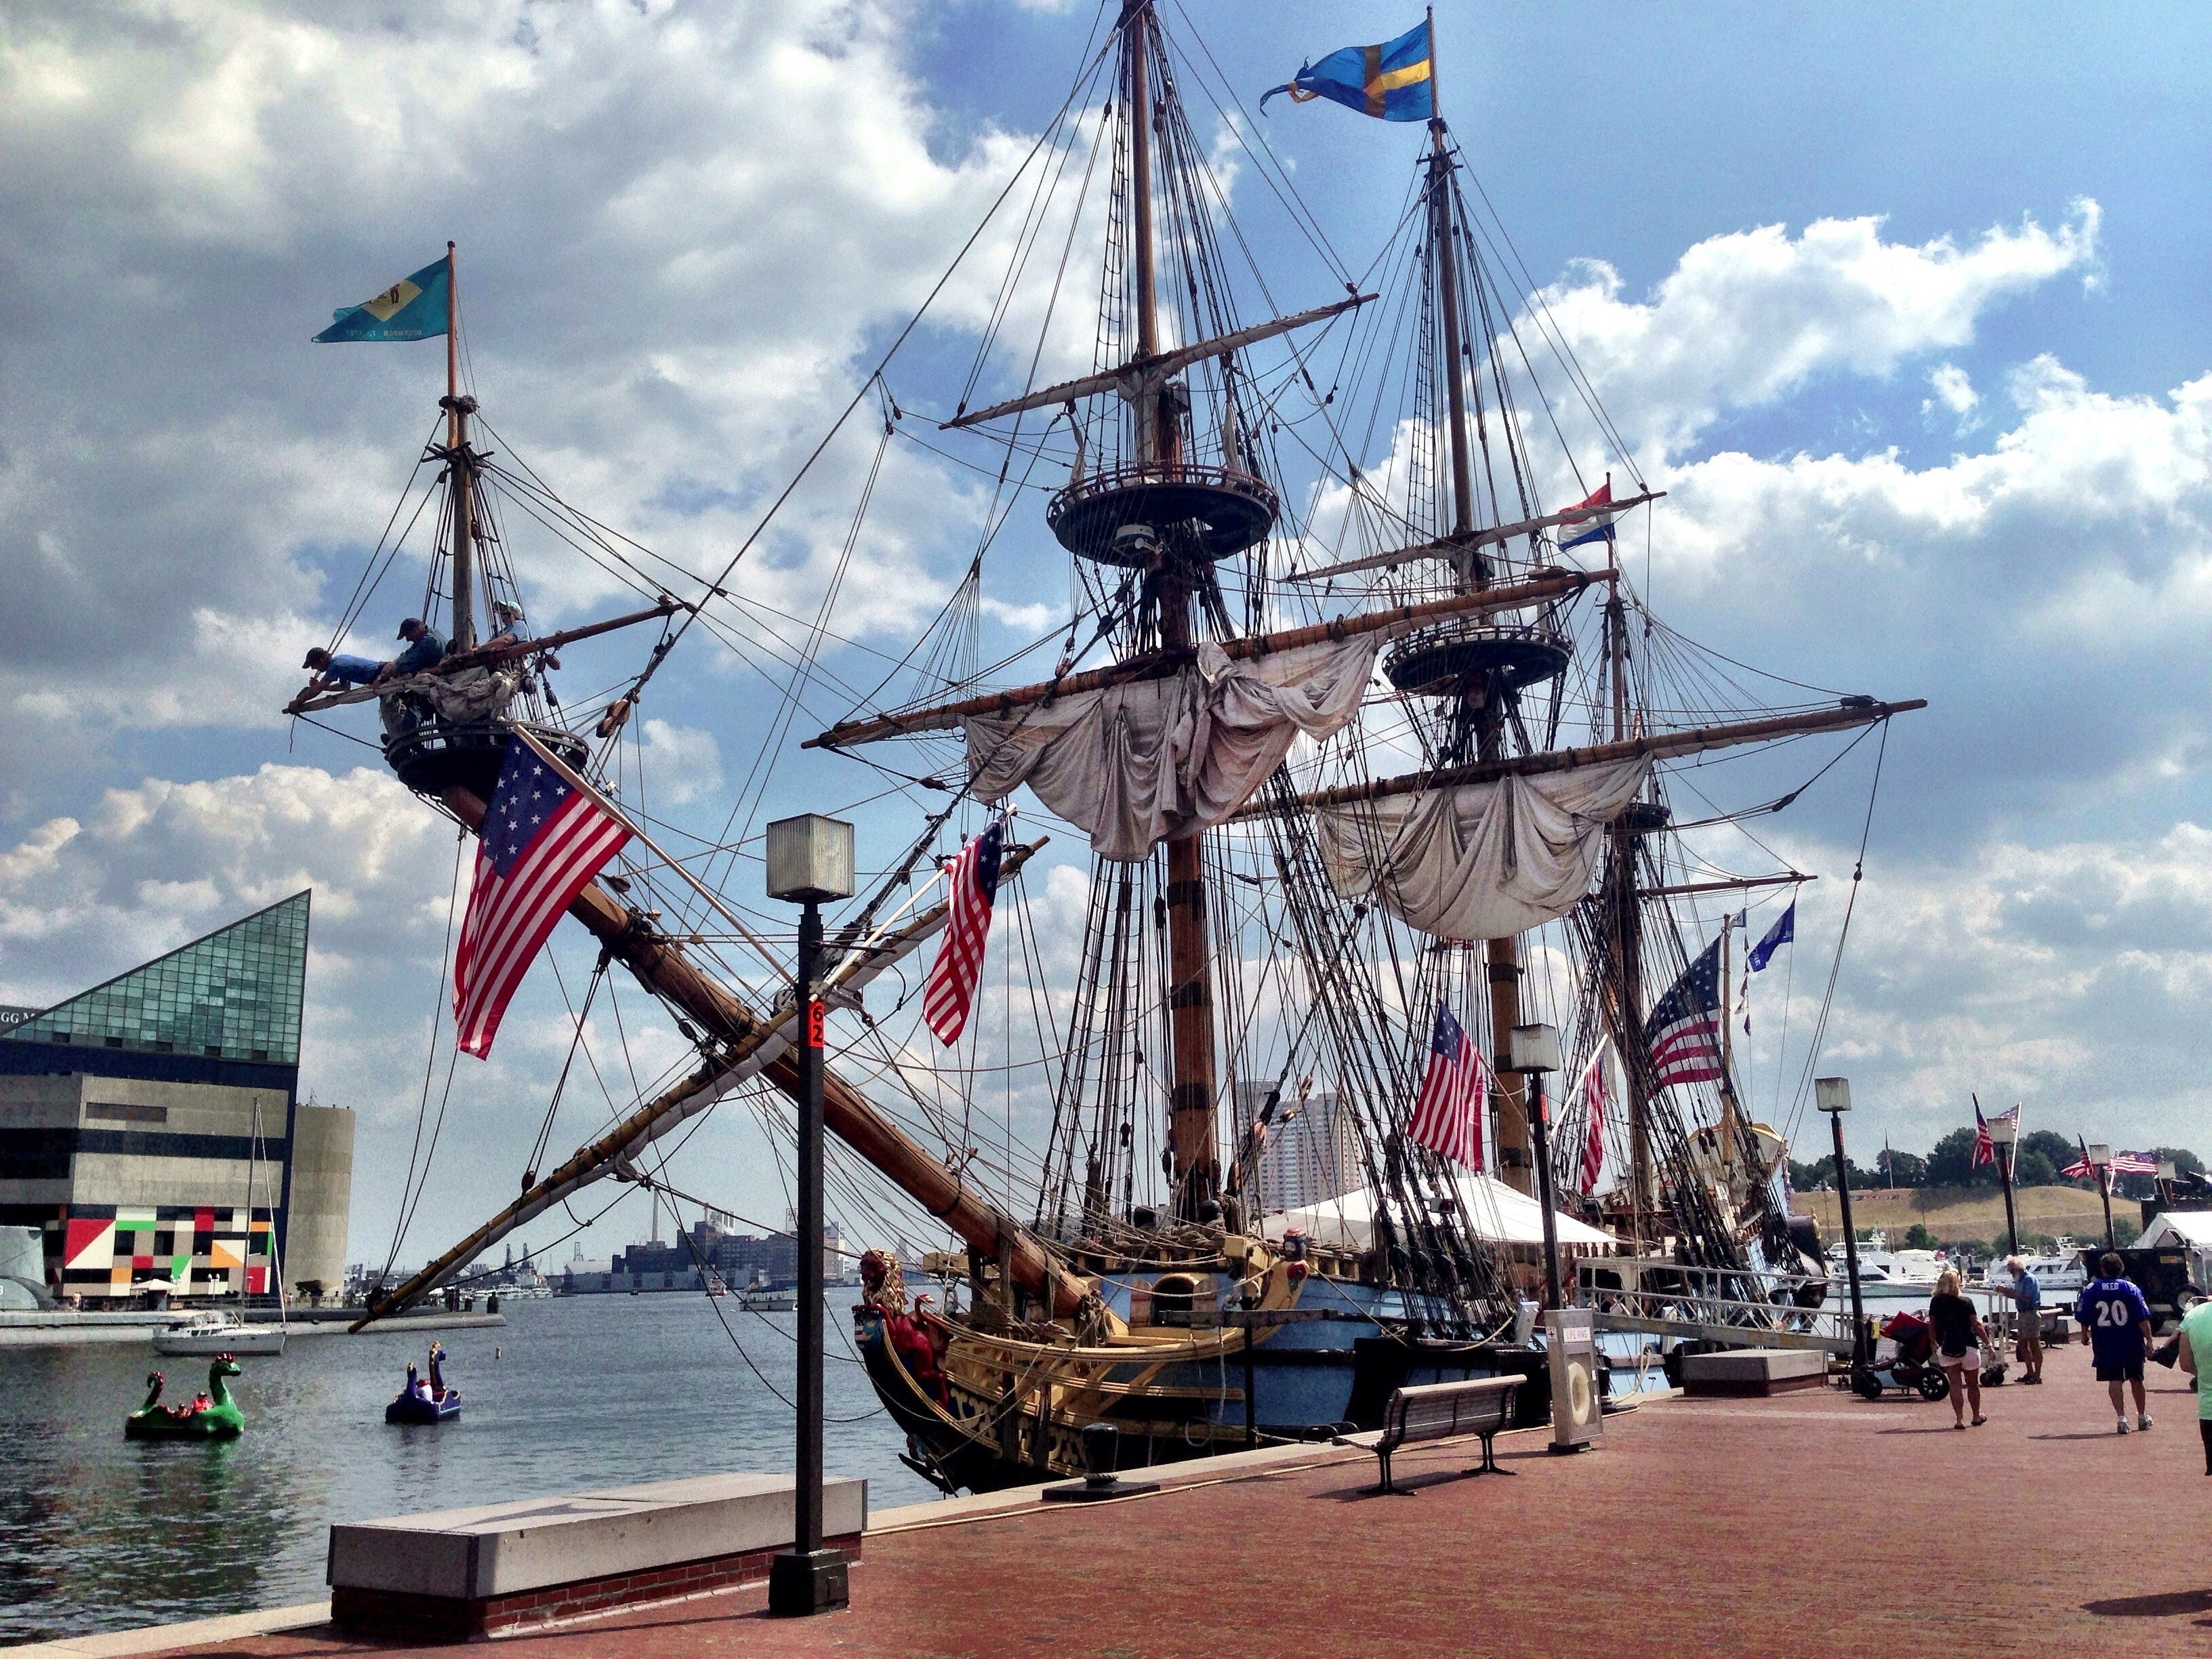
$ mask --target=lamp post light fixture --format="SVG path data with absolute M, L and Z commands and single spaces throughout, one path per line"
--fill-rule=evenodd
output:
M 775 1615 L 805 1615 L 842 1608 L 848 1604 L 848 1568 L 843 1554 L 823 1546 L 823 1049 L 827 1006 L 819 996 L 823 933 L 820 903 L 850 897 L 854 890 L 854 827 L 848 823 L 810 814 L 770 823 L 766 834 L 767 892 L 770 898 L 802 904 L 794 1000 L 799 1025 L 798 1180 L 797 1440 L 793 1547 L 772 1560 L 768 1610 Z
M 1842 1116 L 1850 1109 L 1850 1091 L 1848 1079 L 1841 1077 L 1816 1078 L 1814 1085 L 1816 1109 L 1831 1116 L 1841 1224 L 1845 1243 L 1847 1271 L 1852 1314 L 1854 1379 L 1867 1368 L 1868 1358 L 1862 1286 L 1842 1124 Z
M 2166 1157 L 2158 1160 L 2156 1176 L 2158 1200 L 2161 1209 L 2170 1206 L 2174 1202 L 2173 1188 L 2178 1179 L 2178 1168 L 2173 1159 Z
M 2013 1114 L 1988 1121 L 1984 1127 L 1993 1146 L 2001 1176 L 2008 1227 L 2008 1255 L 2018 1255 L 2019 1248 L 2016 1223 L 2013 1162 L 2018 1128 L 2018 1105 Z
M 1558 1030 L 1548 1024 L 1533 1024 L 1510 1028 L 1508 1064 L 1503 1068 L 1528 1077 L 1535 1109 L 1530 1114 L 1541 1204 L 1547 1307 L 1556 1310 L 1565 1305 L 1562 1291 L 1548 1128 L 1549 1105 L 1542 1084 L 1545 1074 L 1560 1070 L 1561 1061 Z
M 2111 1149 L 2108 1143 L 2089 1143 L 2086 1149 L 2088 1160 L 2097 1175 L 2105 1218 L 2107 1251 L 2118 1249 L 2111 1206 Z

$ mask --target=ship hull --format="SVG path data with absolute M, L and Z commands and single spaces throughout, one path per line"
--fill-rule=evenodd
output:
M 1256 1441 L 1317 1440 L 1378 1426 L 1392 1391 L 1419 1383 L 1504 1375 L 1525 1376 L 1518 1415 L 1540 1421 L 1548 1411 L 1543 1354 L 1533 1348 L 1490 1341 L 1441 1341 L 1413 1338 L 1392 1314 L 1396 1295 L 1354 1285 L 1329 1286 L 1347 1306 L 1324 1318 L 1262 1329 L 1247 1357 L 1242 1330 L 1143 1333 L 1126 1343 L 1089 1348 L 982 1332 L 932 1315 L 921 1316 L 939 1346 L 934 1375 L 921 1374 L 894 1339 L 893 1321 L 866 1303 L 853 1309 L 857 1346 L 880 1400 L 908 1437 L 907 1462 L 944 1489 L 987 1492 L 1083 1474 L 1082 1430 L 1098 1422 L 1120 1430 L 1120 1468 L 1136 1470 L 1242 1449 Z

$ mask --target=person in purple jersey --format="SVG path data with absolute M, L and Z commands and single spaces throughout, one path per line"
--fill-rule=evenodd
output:
M 2130 1431 L 2122 1384 L 2131 1384 L 2139 1430 L 2149 1431 L 2154 1422 L 2148 1412 L 2143 1370 L 2152 1336 L 2149 1309 L 2140 1290 L 2124 1277 L 2123 1259 L 2109 1251 L 2099 1260 L 2099 1277 L 2083 1288 L 2075 1312 L 2082 1328 L 2082 1340 L 2092 1344 L 2096 1378 L 2106 1383 L 2117 1419 L 2118 1433 Z

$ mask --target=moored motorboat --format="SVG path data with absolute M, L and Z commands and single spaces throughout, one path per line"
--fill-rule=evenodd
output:
M 155 1351 L 165 1356 L 242 1354 L 257 1357 L 281 1357 L 284 1352 L 287 1333 L 282 1326 L 249 1326 L 234 1313 L 200 1312 L 156 1332 L 152 1340 Z

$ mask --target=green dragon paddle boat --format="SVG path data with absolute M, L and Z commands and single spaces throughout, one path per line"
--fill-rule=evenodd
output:
M 160 1402 L 166 1379 L 159 1370 L 149 1374 L 149 1393 L 142 1407 L 126 1418 L 125 1437 L 131 1439 L 204 1440 L 228 1439 L 240 1435 L 246 1425 L 243 1413 L 229 1395 L 225 1379 L 242 1375 L 241 1369 L 228 1353 L 218 1356 L 210 1366 L 207 1390 L 184 1406 L 165 1406 Z

